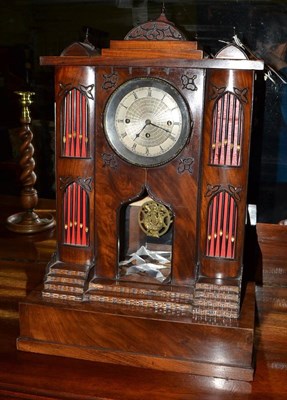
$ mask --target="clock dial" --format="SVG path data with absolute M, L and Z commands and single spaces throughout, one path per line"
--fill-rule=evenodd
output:
M 189 113 L 187 107 L 183 98 L 177 90 L 168 83 L 162 80 L 154 78 L 137 78 L 126 82 L 115 91 L 108 101 L 105 112 L 104 121 L 105 130 L 108 141 L 116 152 L 118 154 L 127 161 L 133 164 L 149 167 L 160 165 L 167 162 L 176 156 L 183 147 L 189 137 L 190 131 Z

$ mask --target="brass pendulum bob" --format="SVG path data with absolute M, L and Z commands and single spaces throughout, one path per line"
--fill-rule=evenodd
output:
M 37 177 L 34 171 L 35 163 L 33 156 L 34 152 L 34 148 L 32 144 L 33 135 L 30 129 L 31 118 L 29 106 L 33 103 L 31 98 L 35 93 L 26 91 L 28 92 L 14 92 L 20 96 L 20 101 L 22 108 L 21 121 L 21 128 L 19 129 L 20 149 L 20 159 L 19 163 L 22 171 L 21 173 L 20 180 L 22 184 L 21 197 L 21 203 L 24 211 L 10 216 L 7 220 L 7 226 L 9 230 L 20 233 L 31 233 L 40 232 L 51 228 L 55 226 L 55 221 L 52 215 L 47 213 L 35 212 L 34 210 L 38 203 L 38 195 L 36 190 L 34 187 Z

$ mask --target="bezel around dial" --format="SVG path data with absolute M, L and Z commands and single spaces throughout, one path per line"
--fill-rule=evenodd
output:
M 169 83 L 164 80 L 157 78 L 134 78 L 120 85 L 112 94 L 108 100 L 104 112 L 104 128 L 106 137 L 110 145 L 117 155 L 131 164 L 143 167 L 153 167 L 165 164 L 170 161 L 178 155 L 185 145 L 190 136 L 191 126 L 190 114 L 189 109 L 183 97 L 177 89 Z M 160 144 L 150 148 L 160 147 L 162 154 L 151 155 L 143 154 L 139 154 L 126 146 L 123 142 L 121 138 L 125 134 L 119 132 L 119 127 L 116 122 L 116 116 L 121 105 L 126 96 L 141 88 L 151 88 L 151 93 L 154 88 L 170 96 L 170 101 L 176 104 L 175 110 L 180 112 L 181 122 L 180 120 L 181 127 L 179 132 L 177 129 L 177 137 L 167 150 L 161 148 Z M 158 129 L 154 128 L 154 124 L 153 128 L 158 132 L 165 131 L 162 127 Z M 147 117 L 146 121 L 153 125 L 152 121 Z M 173 121 L 167 121 L 168 124 L 173 124 Z M 167 124 L 166 131 L 168 131 L 169 126 Z M 137 101 L 135 94 L 134 102 Z M 134 147 L 138 146 L 145 147 L 138 144 Z

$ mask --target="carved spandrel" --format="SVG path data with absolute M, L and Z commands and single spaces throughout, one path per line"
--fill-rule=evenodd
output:
M 93 177 L 79 177 L 75 178 L 71 176 L 66 176 L 64 177 L 60 177 L 60 190 L 62 191 L 66 189 L 68 185 L 69 185 L 74 182 L 85 190 L 89 192 L 92 190 Z
M 182 158 L 180 159 L 178 164 L 177 171 L 180 174 L 184 174 L 182 173 L 188 172 L 189 174 L 193 174 L 193 170 L 194 158 L 192 157 L 188 157 L 186 158 Z
M 103 77 L 103 81 L 104 81 L 102 85 L 102 89 L 107 90 L 108 90 L 112 88 L 116 87 L 118 80 L 118 73 L 116 72 L 112 72 L 109 74 L 104 74 Z
M 198 90 L 198 88 L 195 82 L 197 78 L 197 76 L 198 75 L 194 74 L 191 76 L 187 75 L 189 74 L 184 74 L 183 76 L 182 74 L 181 80 L 182 84 L 182 88 L 187 90 L 196 91 Z
M 241 186 L 237 187 L 234 186 L 230 184 L 225 185 L 221 184 L 215 185 L 208 184 L 207 187 L 207 189 L 205 195 L 206 197 L 210 197 L 215 195 L 224 190 L 225 191 L 232 195 L 236 201 L 240 201 L 240 197 L 239 194 L 243 189 Z
M 87 85 L 84 85 L 80 84 L 76 86 L 71 83 L 65 83 L 59 82 L 60 91 L 59 91 L 58 95 L 60 96 L 64 96 L 70 91 L 74 89 L 76 89 L 78 90 L 85 96 L 89 99 L 94 100 L 94 97 L 93 92 L 95 85 L 93 84 L 85 86 Z
M 108 153 L 104 153 L 102 154 L 103 166 L 105 167 L 109 167 L 113 169 L 117 169 L 118 165 L 117 159 L 115 155 L 113 154 Z

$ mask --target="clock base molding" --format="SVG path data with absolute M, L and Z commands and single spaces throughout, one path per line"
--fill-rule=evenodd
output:
M 238 318 L 240 314 L 240 288 L 236 282 L 230 282 L 230 280 L 221 280 L 219 284 L 213 279 L 203 278 L 199 279 L 196 283 L 188 286 L 181 286 L 166 284 L 145 283 L 136 281 L 133 283 L 130 276 L 125 280 L 112 280 L 95 278 L 88 284 L 86 283 L 90 270 L 88 267 L 84 268 L 75 264 L 72 266 L 66 263 L 57 262 L 53 263 L 46 276 L 42 292 L 42 296 L 46 298 L 76 301 L 82 301 L 97 302 L 107 304 L 114 304 L 141 308 L 152 309 L 155 311 L 178 312 L 187 313 L 194 316 L 224 318 Z
M 96 302 L 118 304 L 144 308 L 150 308 L 155 310 L 171 312 L 175 311 L 188 313 L 194 316 L 225 318 L 238 318 L 240 311 L 240 289 L 236 282 L 231 283 L 227 280 L 220 280 L 220 284 L 213 279 L 200 278 L 195 284 L 188 286 L 164 285 L 146 284 L 137 282 L 133 284 L 130 277 L 125 281 L 104 280 L 96 278 L 91 281 L 88 289 L 84 295 L 83 299 Z
M 81 302 L 74 302 L 42 297 L 40 290 L 32 292 L 28 298 L 20 304 L 20 336 L 17 341 L 17 349 L 24 351 L 130 366 L 183 373 L 190 373 L 207 376 L 248 381 L 253 380 L 253 350 L 255 303 L 255 294 L 254 285 L 250 283 L 247 287 L 240 315 L 238 319 L 194 315 L 176 310 L 154 310 L 118 304 L 85 301 Z

